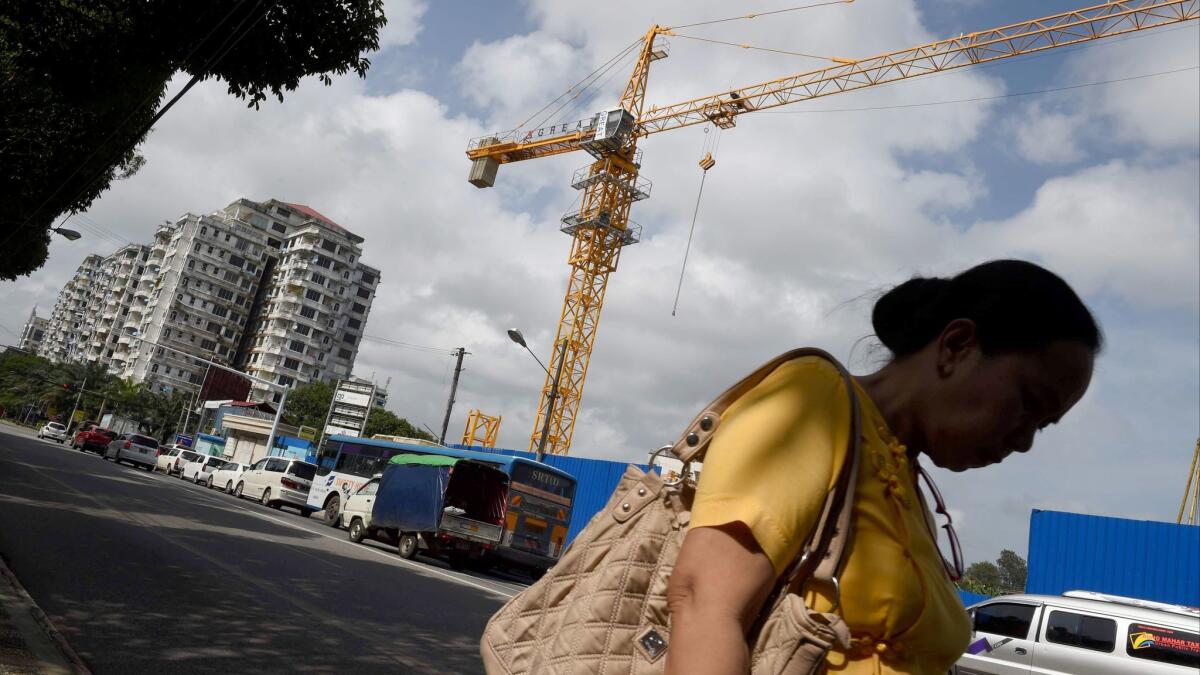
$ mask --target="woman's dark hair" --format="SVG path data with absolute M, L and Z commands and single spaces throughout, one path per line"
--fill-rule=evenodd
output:
M 1043 267 L 1022 260 L 995 260 L 978 265 L 950 278 L 913 278 L 888 291 L 876 302 L 871 316 L 877 338 L 898 358 L 915 353 L 936 338 L 950 321 L 962 318 L 971 320 L 976 324 L 979 343 L 985 353 L 1038 350 L 1055 341 L 1063 340 L 1081 343 L 1095 354 L 1101 350 L 1103 338 L 1095 318 L 1070 286 L 1061 278 Z

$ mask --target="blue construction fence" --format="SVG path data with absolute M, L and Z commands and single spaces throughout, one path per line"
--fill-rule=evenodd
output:
M 1200 526 L 1051 511 L 1033 510 L 1030 522 L 1027 588 L 1028 593 L 1056 595 L 1072 590 L 1091 591 L 1190 606 L 1200 606 Z

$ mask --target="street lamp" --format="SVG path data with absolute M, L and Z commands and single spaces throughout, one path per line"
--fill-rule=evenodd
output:
M 77 231 L 61 227 L 51 228 L 51 231 L 60 235 L 70 241 L 74 241 L 80 239 L 82 235 Z
M 561 342 L 557 368 L 552 380 L 551 389 L 548 395 L 547 407 L 536 454 L 536 460 L 541 462 L 544 458 L 550 423 L 558 393 L 559 383 L 566 353 L 567 340 L 565 337 Z M 506 331 L 512 341 L 525 348 L 549 376 L 549 371 L 528 346 L 520 330 L 514 328 Z

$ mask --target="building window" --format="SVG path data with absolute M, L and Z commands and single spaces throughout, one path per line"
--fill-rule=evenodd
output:
M 359 329 L 361 326 L 361 320 L 353 318 L 349 318 L 347 322 L 347 327 L 354 329 Z
M 283 224 L 277 223 L 272 223 L 271 228 L 276 232 L 281 233 L 286 233 L 287 229 Z
M 216 346 L 216 342 L 212 340 L 205 339 L 200 341 L 200 347 L 205 350 L 210 351 L 215 350 Z
M 290 211 L 282 207 L 276 206 L 276 213 L 285 218 L 290 218 L 292 214 Z
M 202 235 L 206 235 L 207 233 L 207 227 L 202 227 L 200 231 L 201 236 Z
M 282 245 L 282 241 L 272 238 L 268 238 L 267 242 L 268 246 L 272 247 L 276 249 L 280 249 Z
M 224 307 L 213 307 L 211 312 L 215 315 L 219 317 L 226 317 L 228 314 L 228 309 Z
M 277 383 L 280 385 L 289 387 L 293 385 L 295 381 L 293 377 L 281 375 L 277 379 Z
M 373 274 L 369 273 L 363 273 L 361 277 L 362 283 L 369 285 L 373 285 L 375 282 L 375 278 Z
M 217 289 L 217 296 L 224 300 L 231 300 L 235 297 L 233 291 L 222 288 Z
M 313 319 L 316 314 L 315 308 L 309 307 L 302 307 L 300 310 L 301 317 L 302 316 L 309 319 Z
M 351 359 L 353 357 L 353 353 L 351 350 L 342 348 L 338 351 L 339 358 L 347 360 Z
M 293 328 L 295 332 L 304 335 L 309 335 L 311 330 L 309 326 L 305 325 L 306 324 L 295 323 Z
M 240 268 L 245 264 L 245 260 L 240 257 L 232 254 L 229 258 L 229 262 L 230 264 Z
M 295 352 L 303 353 L 304 349 L 304 342 L 299 340 L 291 340 L 288 345 L 288 349 Z
M 352 311 L 359 314 L 366 314 L 366 307 L 359 303 L 355 302 L 352 306 Z
M 310 280 L 320 285 L 325 285 L 327 278 L 323 275 L 314 272 L 311 275 Z
M 343 342 L 350 344 L 356 344 L 357 336 L 348 333 L 343 335 Z
M 357 291 L 357 296 L 364 299 L 370 299 L 370 289 L 360 288 Z
M 305 294 L 306 299 L 319 302 L 322 297 L 321 293 L 317 291 L 312 289 L 308 289 Z
M 284 367 L 290 370 L 298 370 L 300 366 L 299 360 L 289 357 L 284 359 Z

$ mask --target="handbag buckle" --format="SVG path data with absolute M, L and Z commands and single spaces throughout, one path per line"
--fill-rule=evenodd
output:
M 679 485 L 689 480 L 692 475 L 691 466 L 691 462 L 685 462 L 677 478 L 673 480 L 664 480 L 664 485 L 672 487 Z M 671 453 L 673 446 L 669 444 L 661 447 L 651 453 L 648 463 L 648 469 L 652 471 L 655 467 L 659 456 L 665 453 Z

